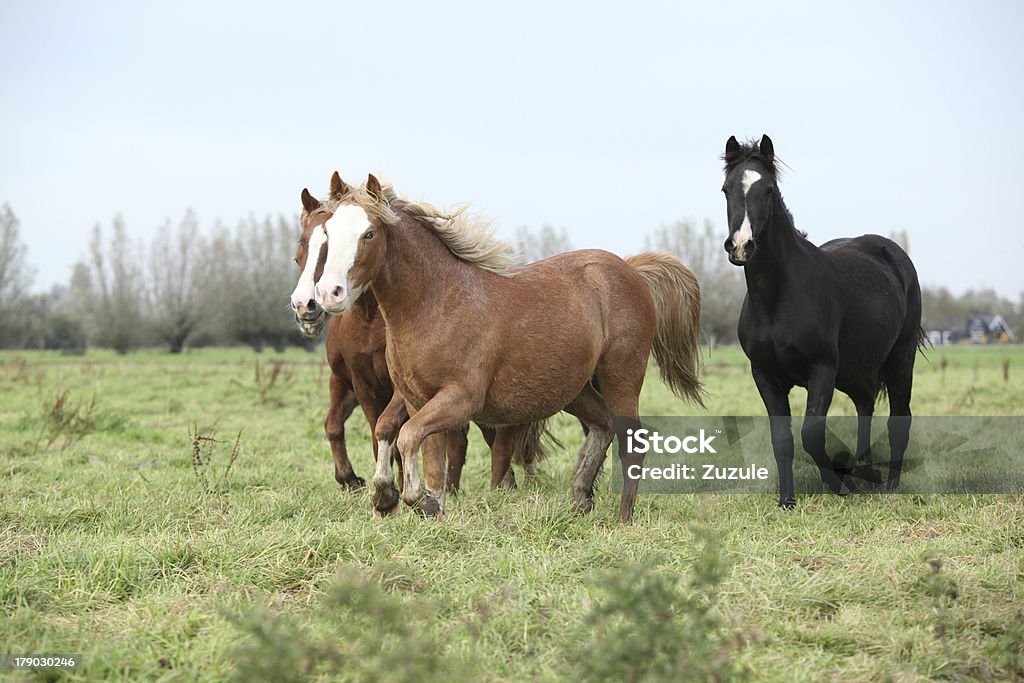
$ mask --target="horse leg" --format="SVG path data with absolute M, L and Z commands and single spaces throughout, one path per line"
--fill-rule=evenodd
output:
M 447 475 L 448 469 L 446 451 L 447 436 L 450 430 L 446 430 L 427 435 L 421 444 L 423 472 L 423 480 L 427 494 L 419 499 L 418 511 L 424 516 L 441 518 L 443 514 L 445 501 L 448 490 L 447 481 Z
M 462 471 L 465 463 L 468 446 L 468 435 L 469 427 L 468 423 L 460 427 L 446 432 L 447 474 L 447 492 L 454 494 L 458 493 L 460 485 Z
M 790 386 L 781 385 L 757 367 L 752 366 L 752 373 L 755 383 L 769 416 L 771 440 L 778 471 L 780 496 L 778 506 L 791 510 L 796 504 L 793 468 L 794 449 L 789 398 Z
M 377 444 L 376 455 L 376 470 L 373 478 L 374 488 L 373 502 L 375 514 L 382 517 L 397 513 L 400 500 L 391 463 L 396 462 L 399 469 L 399 482 L 402 482 L 402 459 L 396 444 L 400 428 L 409 419 L 405 402 L 401 395 L 396 391 L 388 405 L 378 418 L 374 431 L 374 438 Z
M 870 387 L 852 397 L 856 407 L 858 417 L 857 426 L 857 443 L 855 461 L 853 467 L 853 473 L 860 478 L 873 483 L 880 483 L 880 472 L 873 467 L 870 437 L 871 431 L 871 421 L 873 416 L 875 393 Z
M 890 463 L 886 486 L 886 490 L 893 491 L 899 487 L 904 454 L 908 444 L 912 419 L 910 405 L 912 389 L 913 365 L 914 356 L 911 355 L 909 364 L 905 360 L 901 366 L 887 369 L 885 374 L 890 406 L 890 414 L 887 424 L 890 453 Z M 916 347 L 911 351 L 916 354 Z
M 625 436 L 627 429 L 640 429 L 639 412 L 639 396 L 642 388 L 648 357 L 636 353 L 633 344 L 616 344 L 608 348 L 596 367 L 592 382 L 595 391 L 599 391 L 611 416 L 616 419 L 615 428 L 619 434 L 618 449 L 623 480 L 623 486 L 620 497 L 619 522 L 625 524 L 631 523 L 639 486 L 639 479 L 628 477 L 631 466 L 643 466 L 644 454 L 635 454 L 628 451 Z M 605 458 L 606 448 L 600 457 Z
M 826 420 L 827 412 L 834 394 L 835 382 L 835 367 L 831 365 L 817 364 L 811 370 L 807 387 L 808 395 L 805 419 L 801 432 L 803 448 L 810 455 L 818 467 L 822 481 L 835 493 L 842 495 L 850 494 L 854 489 L 854 484 L 848 474 L 840 474 L 835 470 L 833 461 L 828 455 L 825 448 Z
M 604 399 L 588 381 L 578 396 L 563 409 L 575 416 L 588 426 L 589 430 L 579 452 L 575 469 L 572 488 L 577 510 L 581 513 L 590 512 L 593 508 L 593 492 L 594 482 L 599 472 L 613 437 L 610 413 Z
M 420 455 L 421 447 L 428 436 L 463 426 L 481 402 L 457 388 L 451 386 L 440 391 L 417 411 L 410 410 L 410 418 L 400 430 L 397 444 L 405 466 L 405 482 L 402 492 L 402 498 L 408 505 L 413 506 L 426 516 L 434 516 L 443 513 L 445 497 L 445 481 L 447 472 L 443 448 L 423 449 L 423 481 L 420 472 Z
M 329 381 L 329 390 L 330 400 L 329 407 L 324 423 L 324 429 L 332 451 L 336 481 L 342 486 L 352 490 L 358 489 L 365 485 L 365 481 L 356 475 L 347 454 L 344 425 L 356 406 L 357 401 L 350 385 L 333 373 Z
M 483 437 L 488 448 L 492 454 L 492 474 L 494 469 L 494 450 L 497 431 L 496 427 L 489 425 L 476 423 Z M 511 468 L 508 468 L 508 471 L 503 480 L 503 484 L 511 488 L 515 488 L 515 480 Z
M 503 426 L 496 429 L 495 436 L 491 449 L 492 470 L 491 475 L 491 487 L 496 488 L 500 486 L 510 489 L 516 489 L 515 477 L 511 465 L 514 447 L 514 439 L 518 426 Z

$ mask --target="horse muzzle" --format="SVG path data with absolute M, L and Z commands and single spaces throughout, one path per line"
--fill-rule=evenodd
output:
M 756 251 L 756 244 L 753 239 L 749 239 L 743 244 L 737 247 L 733 243 L 731 239 L 726 242 L 726 249 L 730 263 L 737 266 L 745 266 L 753 256 Z
M 301 333 L 305 336 L 311 338 L 317 337 L 321 334 L 326 322 L 326 314 L 321 311 L 313 316 L 303 316 L 295 315 L 295 321 Z

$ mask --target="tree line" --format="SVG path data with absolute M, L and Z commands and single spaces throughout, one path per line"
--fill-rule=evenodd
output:
M 290 344 L 310 348 L 315 344 L 297 332 L 288 303 L 298 273 L 291 259 L 299 232 L 297 219 L 282 216 L 244 219 L 232 230 L 218 223 L 208 235 L 200 231 L 196 215 L 190 211 L 176 224 L 165 223 L 148 245 L 131 237 L 121 217 L 114 219 L 108 229 L 98 224 L 92 231 L 86 257 L 75 264 L 67 285 L 56 285 L 47 293 L 29 294 L 33 274 L 25 265 L 25 248 L 18 238 L 18 221 L 8 204 L 0 209 L 0 347 L 84 351 L 87 346 L 104 347 L 124 353 L 137 348 L 164 346 L 174 354 L 188 347 L 244 344 L 259 350 L 268 347 L 281 351 Z
M 122 218 L 115 218 L 109 227 L 94 226 L 86 256 L 74 266 L 68 284 L 55 286 L 47 293 L 31 293 L 34 272 L 26 265 L 27 250 L 19 236 L 19 223 L 10 205 L 0 206 L 0 348 L 59 349 L 68 352 L 82 352 L 89 346 L 111 348 L 123 354 L 136 348 L 164 346 L 174 354 L 188 347 L 238 345 L 281 350 L 290 345 L 313 349 L 318 342 L 301 336 L 294 323 L 288 300 L 298 274 L 291 260 L 299 233 L 297 217 L 244 218 L 232 230 L 218 223 L 206 235 L 191 210 L 177 223 L 165 222 L 148 245 L 132 238 Z M 742 271 L 725 259 L 720 231 L 707 219 L 700 227 L 689 219 L 660 227 L 645 238 L 645 248 L 672 252 L 693 270 L 701 283 L 703 337 L 710 346 L 735 343 L 737 322 L 746 287 Z M 962 328 L 968 314 L 1001 314 L 1021 340 L 1024 336 L 1024 294 L 1016 304 L 991 290 L 971 291 L 956 297 L 944 288 L 925 288 L 923 298 L 926 329 Z M 524 227 L 517 230 L 513 244 L 525 263 L 574 249 L 565 230 L 546 225 L 535 231 Z M 905 233 L 892 236 L 907 247 Z

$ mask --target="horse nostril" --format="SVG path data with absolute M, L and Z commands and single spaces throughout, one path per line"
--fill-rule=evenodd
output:
M 317 309 L 317 304 L 315 300 L 311 298 L 307 303 L 307 310 L 314 313 Z
M 343 292 L 344 292 L 344 288 L 340 285 L 335 287 L 332 293 L 332 295 L 336 298 L 340 298 Z

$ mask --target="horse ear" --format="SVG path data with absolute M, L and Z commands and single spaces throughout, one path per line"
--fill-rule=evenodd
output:
M 330 195 L 332 199 L 340 199 L 344 194 L 348 193 L 350 188 L 348 186 L 341 178 L 338 172 L 336 170 L 331 177 L 330 188 Z
M 301 195 L 301 199 L 304 210 L 308 212 L 312 211 L 319 207 L 320 202 L 310 194 L 307 188 L 303 188 Z
M 730 136 L 726 143 L 725 151 L 721 158 L 725 163 L 727 168 L 731 167 L 733 164 L 738 163 L 742 154 L 742 148 L 734 136 Z
M 383 194 L 380 183 L 376 177 L 371 172 L 368 176 L 365 187 L 368 192 L 378 201 L 383 201 Z
M 774 164 L 774 149 L 773 142 L 767 134 L 763 134 L 759 145 L 759 149 L 762 154 L 770 164 Z
M 734 155 L 740 151 L 740 146 L 738 142 L 734 136 L 730 136 L 726 143 L 725 151 L 725 155 L 729 157 Z

